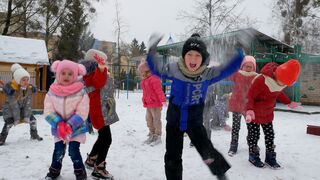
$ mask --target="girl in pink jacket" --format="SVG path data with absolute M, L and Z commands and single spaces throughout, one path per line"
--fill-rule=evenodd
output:
M 150 70 L 146 62 L 142 61 L 138 68 L 140 74 L 143 79 L 142 79 L 141 83 L 141 87 L 143 91 L 143 95 L 142 99 L 144 108 L 147 108 L 146 113 L 146 117 L 147 125 L 149 129 L 148 139 L 144 143 L 149 144 L 152 146 L 159 144 L 161 141 L 162 128 L 161 117 L 162 106 L 166 104 L 166 101 L 165 96 L 162 90 L 161 82 L 160 78 L 156 76 L 151 74 Z
M 229 152 L 228 151 L 229 156 L 231 156 L 235 155 L 237 151 L 238 145 L 239 132 L 241 123 L 241 116 L 246 113 L 245 112 L 247 100 L 247 94 L 251 84 L 252 80 L 257 76 L 256 69 L 256 61 L 254 57 L 252 56 L 245 56 L 239 71 L 235 73 L 229 78 L 234 84 L 232 88 L 232 92 L 231 96 L 229 100 L 228 109 L 231 112 L 233 112 L 233 115 L 232 122 L 233 120 L 232 127 L 231 142 Z
M 68 153 L 73 163 L 74 171 L 77 180 L 86 179 L 87 176 L 79 148 L 80 148 L 80 143 L 84 143 L 86 139 L 85 134 L 88 130 L 86 122 L 89 110 L 89 99 L 82 82 L 78 81 L 78 76 L 82 76 L 86 74 L 86 70 L 84 66 L 68 60 L 61 61 L 56 61 L 52 64 L 51 69 L 55 73 L 56 79 L 54 83 L 50 87 L 49 91 L 46 95 L 44 102 L 44 113 L 46 121 L 51 125 L 51 130 L 53 137 L 54 135 L 55 143 L 51 166 L 47 174 L 46 179 L 56 179 L 60 174 L 62 164 L 62 160 L 65 154 L 66 146 L 68 143 L 69 145 Z

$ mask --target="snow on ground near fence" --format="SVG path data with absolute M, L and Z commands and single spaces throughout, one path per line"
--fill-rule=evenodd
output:
M 320 158 L 319 154 L 320 150 L 320 136 L 309 135 L 305 133 L 307 124 L 320 125 L 320 115 L 308 115 L 276 111 L 275 116 L 274 126 L 275 128 L 275 139 L 277 158 L 280 163 L 284 168 L 280 170 L 272 170 L 268 168 L 258 169 L 249 164 L 248 159 L 248 149 L 245 138 L 246 134 L 246 127 L 242 120 L 240 133 L 239 148 L 238 154 L 233 157 L 229 157 L 227 153 L 230 141 L 230 132 L 222 130 L 214 131 L 211 138 L 215 147 L 225 156 L 233 167 L 228 171 L 228 175 L 231 180 L 299 180 L 304 179 L 315 180 L 320 178 Z M 142 143 L 147 137 L 148 132 L 145 120 L 145 110 L 142 106 L 141 99 L 142 93 L 129 93 L 129 100 L 126 93 L 120 93 L 119 99 L 116 99 L 117 103 L 117 111 L 121 120 L 111 127 L 113 141 L 107 159 L 107 169 L 114 175 L 116 180 L 164 180 L 165 178 L 163 157 L 165 152 L 165 143 L 152 147 Z M 45 121 L 43 115 L 36 115 L 38 122 L 38 126 L 39 134 L 44 137 L 43 142 L 31 141 L 29 133 L 29 125 L 23 124 L 12 128 L 9 134 L 6 144 L 0 147 L 0 179 L 11 180 L 29 180 L 42 179 L 46 174 L 51 162 L 53 147 L 53 140 L 50 134 L 50 127 Z M 210 173 L 208 168 L 203 164 L 199 155 L 194 148 L 189 147 L 189 139 L 185 136 L 183 155 L 183 165 L 184 169 L 183 174 L 184 180 L 194 180 L 198 179 L 205 180 L 215 179 Z M 75 179 L 73 173 L 72 163 L 66 152 L 61 175 L 63 180 Z M 98 135 L 87 135 L 87 143 L 81 146 L 81 151 L 84 161 L 87 155 Z M 261 148 L 261 159 L 264 160 L 265 154 L 264 137 L 262 134 L 259 144 Z M 162 111 L 163 133 L 163 141 L 165 138 L 165 116 L 166 108 Z M 3 118 L 1 115 L 0 120 L 0 126 L 3 127 Z M 231 125 L 231 118 L 226 122 Z M 89 175 L 92 171 L 87 169 Z

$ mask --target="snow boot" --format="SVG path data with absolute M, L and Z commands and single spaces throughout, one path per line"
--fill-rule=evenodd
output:
M 260 168 L 264 167 L 264 164 L 261 160 L 259 156 L 260 155 L 259 152 L 250 152 L 249 155 L 249 162 L 253 164 L 255 166 Z
M 94 167 L 94 169 L 92 173 L 92 176 L 96 178 L 108 180 L 113 180 L 113 176 L 106 170 L 106 162 L 104 161 L 98 165 L 95 164 Z
M 80 168 L 82 169 L 76 169 L 75 168 L 74 173 L 76 177 L 76 180 L 87 180 L 87 176 L 85 168 Z
M 229 152 L 228 150 L 228 155 L 232 157 L 233 156 L 237 153 L 238 143 L 236 142 L 231 142 Z
M 37 130 L 30 130 L 31 139 L 34 140 L 42 141 L 44 139 L 38 135 Z
M 154 135 L 153 137 L 153 141 L 149 144 L 152 146 L 158 145 L 158 144 L 162 143 L 161 136 L 162 135 Z
M 156 135 L 153 134 L 147 135 L 150 137 L 146 138 L 148 139 L 144 141 L 144 144 L 151 144 L 154 140 L 154 136 Z
M 8 134 L 5 134 L 1 133 L 0 136 L 0 146 L 4 145 L 5 142 Z
M 220 180 L 228 180 L 227 176 L 225 174 L 217 176 L 217 179 Z
M 85 162 L 85 164 L 87 167 L 87 168 L 91 169 L 89 168 L 94 168 L 94 165 L 97 159 L 97 155 L 93 156 L 91 156 L 88 154 L 87 153 L 87 158 Z
M 51 167 L 50 166 L 49 171 L 46 176 L 45 179 L 46 180 L 56 180 L 60 174 L 60 170 L 58 169 L 56 169 Z
M 282 167 L 277 163 L 276 158 L 276 153 L 274 152 L 266 152 L 266 154 L 265 163 L 272 169 L 279 169 Z

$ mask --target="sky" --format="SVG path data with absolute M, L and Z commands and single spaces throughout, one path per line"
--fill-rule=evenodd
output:
M 170 34 L 175 42 L 179 42 L 181 39 L 181 34 L 183 34 L 188 23 L 182 20 L 177 19 L 180 11 L 183 10 L 193 12 L 195 1 L 193 0 L 125 0 L 118 0 L 120 7 L 120 13 L 122 21 L 125 26 L 123 35 L 123 40 L 129 44 L 135 37 L 139 42 L 144 41 L 146 44 L 150 35 L 154 32 L 158 32 L 164 34 L 164 39 L 165 41 L 169 38 Z M 114 19 L 115 21 L 115 0 L 100 0 L 100 2 L 94 4 L 97 10 L 97 14 L 90 22 L 91 31 L 92 31 L 97 39 L 108 41 L 116 41 L 115 28 Z M 263 2 L 255 0 L 244 0 L 242 4 L 239 8 L 245 14 L 252 18 L 256 19 L 258 22 L 258 30 L 271 36 L 275 35 L 277 29 L 273 23 L 271 8 L 271 2 L 274 0 L 264 0 Z
M 239 142 L 239 146 L 237 154 L 232 157 L 227 155 L 230 142 L 230 131 L 218 130 L 212 131 L 211 140 L 213 144 L 227 160 L 231 164 L 231 168 L 227 173 L 229 180 L 319 180 L 320 173 L 319 168 L 320 157 L 319 154 L 320 150 L 319 141 L 320 136 L 306 134 L 306 128 L 308 124 L 313 125 L 319 125 L 319 114 L 310 115 L 276 111 L 274 120 L 275 140 L 277 156 L 277 160 L 284 169 L 274 170 L 267 168 L 256 168 L 248 162 L 248 147 L 246 141 L 247 128 L 242 118 Z M 164 107 L 162 111 L 162 128 L 163 132 L 162 137 L 163 143 L 152 147 L 143 143 L 147 138 L 148 130 L 145 119 L 145 110 L 141 102 L 142 92 L 130 92 L 127 99 L 127 92 L 120 92 L 119 98 L 116 98 L 117 112 L 121 120 L 111 125 L 112 139 L 112 143 L 107 158 L 107 170 L 114 175 L 115 180 L 165 180 L 165 174 L 164 169 L 165 139 L 166 135 L 165 128 L 166 122 L 165 118 L 167 107 Z M 51 135 L 50 126 L 46 121 L 43 115 L 36 115 L 39 135 L 45 138 L 40 142 L 30 140 L 29 129 L 29 124 L 20 124 L 11 128 L 5 145 L 0 146 L 0 180 L 36 180 L 43 179 L 47 172 L 51 162 L 54 143 L 53 137 Z M 190 140 L 186 135 L 184 139 L 183 160 L 183 180 L 211 180 L 215 179 L 210 172 L 195 149 L 189 147 Z M 74 179 L 72 163 L 67 152 L 63 160 L 60 180 L 70 180 Z M 87 140 L 85 144 L 81 144 L 80 149 L 83 159 L 85 159 L 97 138 L 97 132 L 93 135 L 87 133 Z M 259 146 L 261 149 L 261 158 L 264 162 L 265 154 L 264 135 L 260 135 Z M 312 107 L 303 107 L 300 109 L 311 112 L 319 111 L 319 107 L 314 106 Z M 92 171 L 87 168 L 88 180 L 94 179 L 90 175 Z M 0 127 L 2 128 L 4 123 L 3 116 L 0 116 Z M 231 125 L 231 119 L 232 115 L 230 113 L 227 123 Z M 287 108 L 285 106 L 277 104 L 277 107 Z

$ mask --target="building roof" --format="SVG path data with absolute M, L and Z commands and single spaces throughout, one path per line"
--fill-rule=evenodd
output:
M 234 31 L 226 33 L 220 34 L 215 35 L 202 38 L 206 41 L 207 40 L 212 40 L 212 39 L 216 40 L 224 38 L 233 37 L 238 37 L 241 41 L 241 39 L 243 35 L 250 36 L 252 40 L 255 39 L 262 41 L 272 46 L 277 46 L 283 50 L 283 51 L 288 52 L 293 51 L 294 48 L 291 46 L 278 40 L 263 33 L 253 28 L 248 28 L 244 29 L 241 29 Z M 185 41 L 179 42 L 163 45 L 158 47 L 159 52 L 160 51 L 165 49 L 178 47 L 180 46 L 181 48 L 184 42 Z
M 16 63 L 29 64 L 49 64 L 49 62 L 47 50 L 44 40 L 33 39 L 16 37 L 4 36 L 0 36 L 0 62 Z

